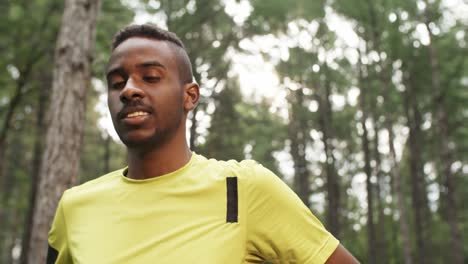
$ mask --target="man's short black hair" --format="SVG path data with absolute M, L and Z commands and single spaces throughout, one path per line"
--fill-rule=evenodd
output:
M 135 24 L 127 26 L 118 32 L 114 37 L 112 43 L 112 50 L 113 50 L 126 40 L 133 37 L 140 37 L 169 42 L 172 49 L 177 60 L 177 64 L 181 81 L 183 83 L 189 83 L 193 82 L 193 76 L 191 63 L 183 43 L 178 36 L 174 33 L 160 28 L 156 25 L 151 23 L 145 23 L 147 24 L 137 25 Z

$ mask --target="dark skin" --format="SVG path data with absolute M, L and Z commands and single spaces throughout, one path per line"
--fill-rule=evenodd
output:
M 119 45 L 112 53 L 107 72 L 107 78 L 109 90 L 108 97 L 108 103 L 114 126 L 122 141 L 128 146 L 128 172 L 127 177 L 137 179 L 146 179 L 166 174 L 176 170 L 183 166 L 190 160 L 191 154 L 186 137 L 186 123 L 187 113 L 195 107 L 199 98 L 199 86 L 195 83 L 182 83 L 177 66 L 177 60 L 171 43 L 164 41 L 153 40 L 145 38 L 130 38 Z
M 106 77 L 108 84 L 108 103 L 114 126 L 119 136 L 128 148 L 128 170 L 127 177 L 135 179 L 148 179 L 172 172 L 182 167 L 189 162 L 191 155 L 186 136 L 186 121 L 188 112 L 196 107 L 199 99 L 199 86 L 192 82 L 186 83 L 181 76 L 177 66 L 178 62 L 177 54 L 170 42 L 138 37 L 132 37 L 123 42 L 113 50 L 108 66 Z M 349 264 L 358 263 L 355 259 L 343 246 L 339 246 L 325 263 L 330 264 Z
M 356 264 L 360 263 L 340 244 L 337 248 L 328 259 L 325 264 Z

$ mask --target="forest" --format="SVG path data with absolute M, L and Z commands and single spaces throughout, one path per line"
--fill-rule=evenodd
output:
M 106 98 L 107 88 L 104 71 L 109 55 L 113 35 L 127 24 L 151 22 L 176 33 L 184 42 L 193 66 L 195 80 L 200 84 L 202 97 L 198 106 L 189 116 L 187 132 L 191 149 L 197 153 L 221 160 L 253 159 L 270 169 L 289 185 L 332 234 L 362 263 L 435 263 L 468 263 L 468 207 L 468 167 L 468 52 L 467 48 L 468 2 L 460 0 L 119 0 L 0 0 L 2 15 L 0 19 L 0 159 L 0 263 L 43 263 L 46 251 L 43 247 L 59 199 L 64 190 L 126 166 L 126 149 L 117 137 L 109 120 Z

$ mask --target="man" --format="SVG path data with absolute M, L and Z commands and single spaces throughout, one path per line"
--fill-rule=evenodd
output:
M 224 263 L 358 263 L 322 225 L 291 190 L 271 172 L 253 161 L 216 161 L 191 152 L 186 141 L 186 120 L 188 112 L 196 106 L 199 99 L 199 88 L 192 78 L 191 64 L 183 45 L 175 34 L 162 30 L 151 24 L 127 26 L 114 37 L 111 57 L 107 66 L 108 98 L 109 108 L 116 131 L 128 150 L 128 167 L 108 174 L 89 182 L 66 191 L 60 201 L 49 236 L 48 263 L 102 264 L 107 263 L 168 263 Z

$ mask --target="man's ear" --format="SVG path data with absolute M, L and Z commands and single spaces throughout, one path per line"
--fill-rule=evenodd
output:
M 197 83 L 191 82 L 193 83 L 188 83 L 184 85 L 184 110 L 187 112 L 193 109 L 197 106 L 199 99 L 200 96 L 199 87 Z

